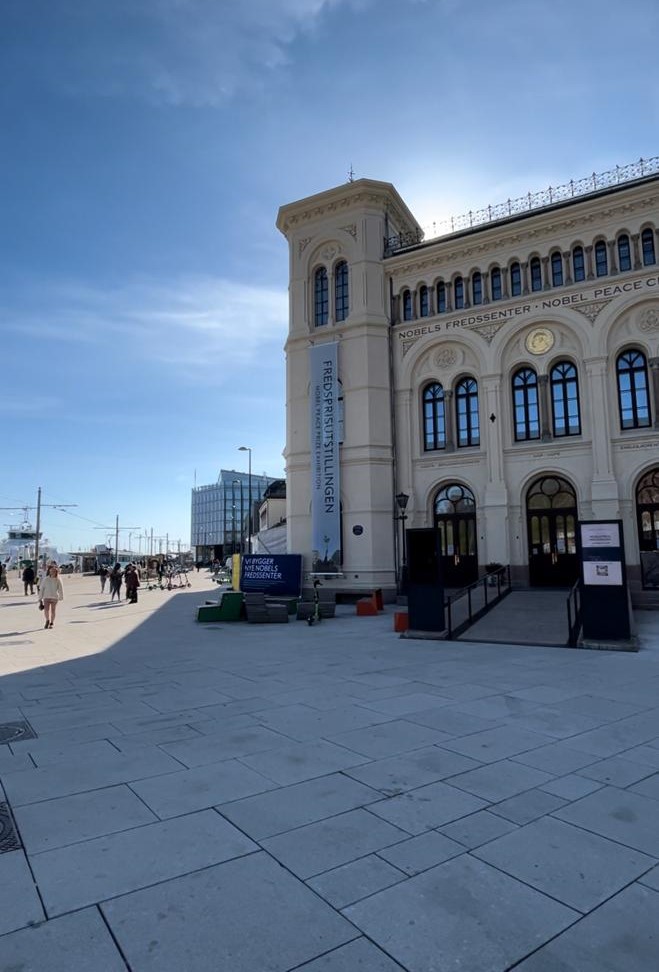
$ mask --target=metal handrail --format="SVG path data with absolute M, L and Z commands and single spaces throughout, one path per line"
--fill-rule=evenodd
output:
M 511 591 L 511 583 L 510 564 L 486 573 L 476 581 L 464 588 L 455 595 L 446 598 L 444 604 L 447 614 L 447 621 L 448 639 L 458 636 L 490 610 Z M 466 596 L 467 598 L 467 619 L 453 627 L 453 605 Z M 472 592 L 483 587 L 483 606 L 474 610 L 472 599 Z M 493 599 L 488 598 L 488 589 L 491 585 L 490 580 L 496 576 L 496 584 L 497 592 Z
M 568 645 L 571 647 L 576 647 L 582 624 L 580 592 L 580 583 L 578 579 L 570 590 L 566 600 L 566 604 L 568 620 Z
M 476 210 L 432 224 L 428 238 L 423 230 L 408 231 L 385 240 L 385 256 L 389 256 L 403 249 L 417 245 L 423 241 L 428 242 L 456 232 L 510 217 L 526 212 L 547 207 L 578 197 L 588 196 L 605 189 L 659 173 L 659 157 L 652 157 L 599 173 L 594 173 L 584 178 L 535 192 L 529 192 L 522 196 Z

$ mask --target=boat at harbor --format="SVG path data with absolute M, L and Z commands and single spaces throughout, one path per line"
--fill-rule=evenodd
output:
M 36 550 L 37 532 L 28 520 L 24 519 L 17 527 L 10 527 L 6 539 L 0 543 L 0 562 L 8 569 L 21 566 L 30 561 L 34 563 Z M 58 549 L 39 533 L 39 559 L 59 560 Z

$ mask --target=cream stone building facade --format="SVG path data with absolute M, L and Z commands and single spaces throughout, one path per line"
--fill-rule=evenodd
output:
M 282 207 L 277 222 L 290 247 L 290 320 L 287 344 L 287 550 L 304 554 L 307 571 L 313 571 L 311 359 L 334 345 L 337 359 L 341 566 L 331 583 L 338 589 L 395 591 L 404 559 L 401 526 L 437 528 L 446 585 L 463 587 L 490 563 L 510 564 L 515 581 L 538 586 L 569 586 L 577 576 L 576 527 L 578 519 L 622 519 L 628 575 L 636 597 L 659 586 L 659 159 L 644 163 L 476 214 L 426 243 L 416 220 L 392 184 L 361 179 Z M 396 496 L 408 496 L 404 521 Z

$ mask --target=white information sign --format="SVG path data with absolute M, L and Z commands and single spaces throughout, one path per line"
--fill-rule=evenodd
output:
M 620 547 L 620 539 L 619 524 L 615 523 L 607 523 L 605 522 L 600 524 L 594 523 L 581 524 L 581 540 L 582 548 L 595 548 Z
M 622 586 L 622 566 L 620 562 L 585 561 L 583 564 L 584 584 L 591 586 Z

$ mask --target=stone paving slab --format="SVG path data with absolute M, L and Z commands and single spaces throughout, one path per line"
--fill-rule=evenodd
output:
M 33 923 L 42 921 L 45 917 L 42 905 L 23 850 L 15 850 L 0 854 L 0 936 Z M 0 938 L 0 962 L 2 962 L 2 938 Z
M 378 851 L 378 856 L 392 864 L 410 877 L 465 852 L 463 845 L 436 831 L 430 831 L 418 836 L 410 838 L 390 847 Z
M 325 741 L 320 740 L 310 744 L 288 744 L 270 752 L 245 757 L 241 760 L 245 765 L 266 776 L 280 785 L 288 785 L 356 766 L 365 762 L 367 757 L 352 752 L 344 748 Z
M 83 841 L 154 822 L 158 819 L 126 785 L 122 785 L 72 795 L 16 808 L 15 815 L 24 846 L 30 854 Z
M 655 800 L 629 791 L 611 787 L 606 787 L 554 812 L 553 816 L 620 843 L 626 846 L 659 858 L 659 809 Z
M 338 744 L 371 759 L 380 759 L 438 744 L 451 739 L 448 734 L 398 719 L 371 727 L 344 732 L 328 737 L 328 741 Z
M 416 835 L 436 828 L 486 807 L 486 802 L 459 789 L 441 782 L 436 782 L 371 805 L 368 810 L 412 835 Z
M 499 871 L 464 854 L 345 909 L 343 913 L 375 943 L 411 972 L 426 972 L 430 969 L 456 968 L 477 972 L 492 972 L 506 969 L 571 925 L 578 917 L 578 913 L 556 902 Z
M 102 910 L 131 967 L 142 972 L 209 972 L 209 955 L 215 968 L 241 972 L 286 972 L 358 937 L 358 931 L 298 880 L 262 852 L 127 895 L 103 905 Z
M 212 865 L 253 852 L 258 847 L 212 809 L 165 821 L 31 855 L 30 860 L 49 916 L 57 915 Z
M 524 791 L 534 788 L 548 782 L 552 779 L 551 775 L 509 760 L 502 760 L 488 764 L 450 778 L 448 782 L 453 786 L 473 794 L 490 803 L 497 803 Z
M 6 935 L 0 941 L 0 969 L 4 972 L 92 972 L 126 972 L 126 966 L 101 915 L 95 908 L 90 908 Z
M 343 772 L 390 797 L 424 785 L 441 780 L 481 765 L 478 761 L 433 746 L 411 752 L 401 756 L 367 762 Z
M 402 966 L 395 962 L 379 949 L 363 937 L 336 949 L 328 954 L 297 968 L 296 972 L 358 972 L 401 972 L 405 972 Z
M 371 854 L 308 879 L 306 883 L 336 908 L 341 909 L 376 892 L 398 883 L 406 877 L 405 873 L 387 862 L 378 855 Z

